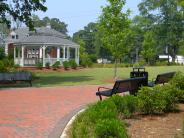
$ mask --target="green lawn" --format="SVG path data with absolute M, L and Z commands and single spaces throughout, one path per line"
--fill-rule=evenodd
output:
M 55 86 L 74 85 L 85 85 L 104 84 L 108 84 L 112 82 L 113 78 L 113 68 L 93 68 L 89 69 L 86 69 L 78 71 L 69 72 L 65 72 L 45 73 L 36 73 L 36 74 L 39 78 L 39 79 L 33 82 L 33 86 L 43 87 L 44 86 Z M 180 71 L 184 72 L 184 66 L 164 66 L 160 67 L 146 67 L 146 71 L 150 72 L 149 73 L 149 79 L 155 78 L 157 74 L 172 71 Z M 132 68 L 119 68 L 118 71 L 118 77 L 123 79 L 124 78 L 129 78 L 129 75 L 132 70 Z

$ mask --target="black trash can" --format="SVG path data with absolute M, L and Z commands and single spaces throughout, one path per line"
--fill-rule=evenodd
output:
M 130 78 L 143 77 L 145 77 L 145 84 L 143 85 L 147 86 L 148 84 L 148 72 L 146 72 L 144 67 L 137 67 L 133 68 L 133 70 L 134 71 L 130 72 Z

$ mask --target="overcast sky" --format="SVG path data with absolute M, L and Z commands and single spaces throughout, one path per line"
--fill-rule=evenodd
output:
M 63 21 L 68 25 L 67 30 L 68 28 L 68 33 L 71 37 L 72 35 L 72 34 L 78 31 L 88 24 L 90 22 L 95 22 L 99 16 L 101 12 L 101 6 L 105 6 L 106 4 L 106 0 L 46 0 L 46 5 L 48 8 L 47 12 L 43 13 L 41 12 L 35 13 L 41 18 L 47 16 L 51 18 L 58 18 L 62 21 Z M 129 8 L 132 12 L 132 16 L 139 14 L 137 6 L 141 1 L 142 0 L 127 0 L 126 4 L 124 8 L 125 10 Z

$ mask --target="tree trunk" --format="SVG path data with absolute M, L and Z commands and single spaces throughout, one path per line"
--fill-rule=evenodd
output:
M 114 79 L 116 82 L 117 78 L 117 59 L 115 59 L 114 70 Z

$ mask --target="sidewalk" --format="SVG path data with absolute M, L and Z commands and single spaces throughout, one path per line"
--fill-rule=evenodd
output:
M 89 103 L 95 102 L 95 101 L 99 100 L 95 93 L 97 90 L 98 86 L 65 86 L 63 87 L 37 88 L 28 88 L 12 89 L 0 90 L 0 138 L 59 138 L 66 124 L 74 114 L 82 108 Z

